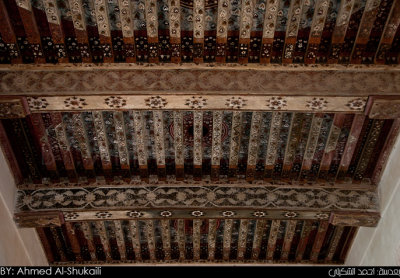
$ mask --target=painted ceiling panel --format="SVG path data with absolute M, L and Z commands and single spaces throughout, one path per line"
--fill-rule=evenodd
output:
M 396 45 L 399 22 L 399 2 L 390 0 L 311 0 L 293 1 L 281 0 L 193 1 L 116 1 L 73 0 L 65 1 L 46 0 L 24 1 L 4 0 L 2 3 L 0 35 L 0 63 L 32 63 L 121 62 L 168 63 L 172 62 L 219 63 L 285 63 L 301 63 L 312 64 L 316 63 L 367 64 L 398 64 L 399 49 Z

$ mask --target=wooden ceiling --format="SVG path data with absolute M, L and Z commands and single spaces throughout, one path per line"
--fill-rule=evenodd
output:
M 0 0 L 0 63 L 7 63 L 113 63 L 188 63 L 234 63 L 245 64 L 252 63 L 263 64 L 274 63 L 283 64 L 298 63 L 313 64 L 317 63 L 342 64 L 398 64 L 400 51 L 400 2 L 391 0 L 238 0 L 233 1 L 221 0 L 160 0 L 138 1 L 120 0 Z
M 359 226 L 375 227 L 379 220 L 379 181 L 400 128 L 400 71 L 398 65 L 400 52 L 400 1 L 384 0 L 244 0 L 240 1 L 110 0 L 0 0 L 0 62 L 7 65 L 0 65 L 0 144 L 16 181 L 17 195 L 14 219 L 19 226 L 36 228 L 50 264 L 129 263 L 299 263 L 343 264 Z

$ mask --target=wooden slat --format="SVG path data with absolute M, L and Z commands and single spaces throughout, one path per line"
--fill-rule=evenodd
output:
M 255 5 L 256 4 L 254 0 L 242 0 L 241 3 L 240 27 L 239 38 L 239 58 L 238 60 L 239 64 L 248 64 L 249 49 L 250 39 L 253 22 L 253 16 Z
M 282 249 L 281 256 L 280 260 L 288 260 L 288 258 L 291 247 L 292 242 L 296 227 L 297 223 L 297 221 L 293 220 L 288 220 L 286 224 L 286 229 L 284 239 L 284 241 L 282 245 Z
M 30 0 L 19 0 L 16 1 L 18 8 L 19 13 L 25 30 L 26 37 L 32 48 L 36 63 L 45 63 L 46 61 L 43 55 L 43 49 L 41 45 L 41 39 L 40 35 L 35 19 L 34 15 L 32 11 L 32 8 Z
M 129 232 L 132 244 L 135 254 L 135 260 L 137 261 L 141 261 L 142 259 L 141 254 L 141 250 L 139 234 L 139 225 L 138 220 L 129 220 Z
M 11 57 L 11 63 L 15 64 L 22 63 L 22 58 L 19 53 L 18 50 L 16 37 L 11 24 L 10 19 L 8 15 L 6 7 L 4 3 L 4 0 L 0 0 L 0 32 L 2 40 L 7 44 L 7 49 L 8 47 L 9 54 Z
M 282 113 L 278 112 L 273 112 L 272 115 L 270 131 L 268 143 L 267 148 L 267 152 L 265 162 L 265 169 L 266 173 L 265 180 L 268 181 L 272 180 L 272 172 L 274 168 L 277 152 L 279 141 L 279 137 L 281 128 L 282 120 Z
M 194 51 L 194 55 L 193 59 L 194 63 L 203 63 L 204 41 L 205 18 L 205 0 L 194 0 L 193 3 L 193 37 Z
M 72 252 L 73 252 L 77 261 L 83 261 L 83 259 L 80 252 L 81 251 L 80 248 L 79 242 L 76 236 L 76 232 L 74 226 L 71 222 L 65 222 L 65 226 L 67 231 L 66 233 L 68 238 L 71 245 Z
M 181 19 L 180 4 L 180 0 L 168 0 L 169 12 L 170 39 L 171 46 L 172 50 L 171 55 L 171 62 L 176 63 L 180 63 L 181 61 Z
M 354 4 L 356 0 L 343 0 L 340 4 L 339 12 L 337 18 L 335 27 L 332 36 L 331 47 L 329 56 L 328 61 L 329 64 L 334 64 L 338 63 L 339 59 L 339 55 L 346 36 L 347 29 L 349 25 L 350 20 Z
M 203 150 L 202 146 L 203 128 L 203 112 L 201 111 L 194 111 L 193 114 L 194 121 L 193 124 L 194 139 L 193 152 L 193 165 L 194 167 L 193 171 L 193 175 L 195 180 L 201 180 L 202 172 L 202 160 Z
M 122 111 L 114 111 L 113 114 L 114 123 L 116 136 L 116 141 L 118 152 L 121 170 L 123 170 L 122 175 L 125 179 L 130 180 L 130 172 L 129 155 L 127 147 L 127 142 L 126 138 L 125 125 L 123 113 Z
M 146 141 L 145 135 L 144 118 L 143 112 L 139 111 L 133 111 L 134 121 L 134 138 L 136 138 L 137 144 L 137 152 L 138 160 L 140 171 L 141 179 L 145 181 L 148 180 L 147 156 L 146 145 L 145 143 Z
M 49 242 L 44 230 L 45 229 L 47 229 L 43 227 L 39 227 L 35 229 L 40 239 L 42 245 L 45 252 L 44 252 L 49 263 L 50 263 L 54 262 L 54 258 L 52 250 Z
M 154 132 L 155 144 L 154 146 L 156 157 L 158 173 L 158 178 L 161 180 L 166 180 L 165 158 L 164 135 L 163 115 L 163 111 L 158 111 L 154 110 L 153 113 Z
M 226 219 L 225 221 L 223 239 L 223 260 L 229 260 L 230 254 L 231 244 L 232 232 L 233 220 L 231 219 Z
M 110 156 L 109 151 L 109 143 L 107 138 L 106 127 L 105 129 L 104 119 L 102 111 L 93 111 L 93 121 L 95 129 L 97 141 L 99 149 L 102 166 L 104 174 L 107 180 L 112 180 L 112 165 Z
M 262 238 L 266 227 L 267 221 L 263 219 L 264 220 L 257 220 L 256 225 L 253 242 L 252 251 L 252 259 L 257 260 L 259 257 L 261 246 Z
M 209 222 L 208 237 L 208 259 L 210 260 L 214 260 L 215 254 L 216 240 L 217 224 L 217 220 L 215 219 L 209 219 L 208 222 Z
M 362 60 L 362 54 L 365 49 L 368 42 L 375 19 L 378 12 L 381 0 L 367 0 L 367 1 L 361 21 L 358 31 L 355 43 L 354 44 L 351 56 L 351 63 L 356 64 L 360 64 Z
M 239 234 L 238 243 L 238 252 L 237 259 L 239 260 L 243 260 L 245 251 L 246 251 L 246 247 L 248 231 L 249 220 L 247 219 L 241 219 L 240 222 Z
M 165 258 L 163 259 L 167 260 L 170 260 L 171 258 L 171 244 L 170 225 L 170 220 L 161 220 L 162 236 L 163 247 Z
M 212 140 L 211 161 L 211 179 L 213 180 L 217 180 L 219 179 L 219 175 L 220 161 L 222 152 L 221 148 L 222 120 L 223 112 L 221 111 L 213 111 L 213 121 Z
M 121 260 L 125 260 L 126 258 L 126 246 L 122 229 L 121 222 L 117 220 L 118 221 L 114 221 L 115 231 L 116 240 L 118 247 Z
M 310 256 L 310 260 L 313 262 L 317 262 L 319 253 L 325 238 L 326 233 L 329 225 L 329 222 L 327 221 L 321 221 L 313 244 Z
M 273 258 L 276 245 L 277 238 L 279 231 L 280 223 L 281 225 L 280 220 L 273 220 L 271 226 L 270 234 L 268 240 L 267 250 L 266 259 L 271 261 Z
M 325 262 L 329 262 L 332 261 L 333 257 L 336 252 L 340 240 L 344 230 L 344 227 L 342 226 L 336 226 L 335 229 L 334 233 L 332 237 L 331 242 L 329 246 L 327 256 L 326 254 Z
M 263 64 L 270 63 L 271 56 L 274 37 L 277 20 L 277 16 L 279 8 L 279 0 L 270 0 L 272 1 L 267 1 L 266 6 L 266 10 L 264 18 L 263 32 L 262 43 L 262 47 L 260 57 L 260 63 Z
M 312 24 L 311 23 L 311 28 L 306 52 L 304 62 L 307 64 L 314 64 L 316 60 L 316 55 L 319 48 L 320 42 L 321 44 L 321 39 L 327 15 L 330 2 L 329 0 L 318 0 L 315 7 Z
M 83 221 L 85 222 L 81 222 L 81 228 L 87 243 L 88 248 L 91 258 L 92 261 L 96 261 L 96 249 L 94 245 L 92 230 L 91 230 L 89 222 Z
M 228 29 L 229 19 L 231 7 L 230 1 L 226 0 L 220 0 L 222 1 L 218 1 L 218 9 L 217 26 L 216 45 L 217 49 L 216 60 L 217 63 L 225 63 L 226 59 L 227 37 L 228 33 Z
M 118 0 L 119 9 L 120 13 L 121 27 L 125 49 L 126 61 L 128 63 L 132 63 L 136 61 L 135 55 L 135 45 L 133 17 L 133 11 L 131 1 Z
M 184 178 L 184 155 L 183 134 L 183 112 L 179 111 L 175 111 L 173 112 L 174 122 L 174 135 L 175 155 L 176 180 L 183 180 Z
M 246 175 L 246 179 L 250 181 L 254 179 L 255 169 L 257 161 L 258 153 L 259 142 L 259 138 L 261 130 L 262 118 L 262 113 L 260 112 L 253 112 L 250 132 L 250 136 L 248 148 L 247 171 Z
M 151 260 L 156 260 L 155 253 L 155 246 L 154 229 L 153 220 L 146 220 L 145 223 L 145 232 L 147 240 L 150 257 Z
M 147 27 L 147 38 L 149 45 L 149 62 L 152 63 L 158 63 L 159 61 L 158 50 L 158 20 L 157 1 L 155 0 L 146 0 L 145 3 L 146 29 Z
M 89 44 L 87 30 L 86 32 L 85 16 L 83 10 L 82 4 L 80 0 L 68 0 L 70 8 L 73 23 L 75 35 L 78 42 L 78 44 L 84 45 L 88 46 Z M 81 50 L 81 52 L 82 62 L 86 63 L 91 61 L 90 57 L 84 56 Z
M 231 133 L 230 144 L 229 165 L 229 179 L 232 180 L 236 180 L 237 169 L 238 163 L 239 152 L 242 130 L 241 132 L 242 122 L 242 112 L 234 111 L 232 117 L 232 124 Z
M 65 262 L 68 261 L 68 260 L 65 253 L 64 254 L 64 249 L 63 249 L 61 240 L 59 235 L 57 231 L 57 227 L 52 226 L 51 228 L 50 226 L 50 230 L 53 237 L 54 241 L 56 245 L 56 249 L 58 250 L 58 254 L 60 255 L 60 260 L 61 262 Z
M 179 253 L 179 258 L 180 260 L 184 260 L 185 258 L 185 244 L 186 240 L 185 235 L 185 223 L 183 219 L 179 219 L 178 221 L 177 219 L 178 224 L 177 233 L 177 237 Z
M 301 113 L 295 113 L 292 115 L 292 119 L 288 137 L 288 142 L 286 146 L 283 163 L 282 176 L 283 179 L 289 181 L 290 171 L 292 170 L 292 166 L 295 158 L 297 148 L 300 141 L 301 136 L 302 126 L 304 115 Z
M 108 261 L 112 260 L 111 253 L 111 249 L 110 244 L 108 239 L 106 230 L 105 223 L 104 221 L 95 221 L 95 226 L 101 241 L 106 259 Z
M 302 12 L 301 12 L 304 4 L 304 0 L 294 0 L 290 2 L 290 7 L 288 15 L 288 22 L 287 26 L 285 43 L 282 60 L 282 63 L 292 63 L 293 59 L 293 55 L 295 48 L 301 18 Z
M 386 53 L 390 50 L 391 46 L 396 34 L 396 30 L 398 30 L 400 23 L 400 1 L 394 1 L 389 15 L 385 25 L 383 33 L 378 46 L 375 58 L 375 64 L 385 64 L 386 60 Z
M 309 221 L 304 221 L 304 224 L 301 232 L 300 241 L 297 247 L 295 261 L 298 262 L 302 261 L 303 257 L 308 241 L 310 233 L 312 229 L 312 221 L 308 220 Z
M 112 45 L 110 27 L 108 15 L 108 5 L 105 0 L 96 0 L 94 5 L 95 9 L 95 15 L 99 36 L 100 43 L 103 48 L 103 59 L 105 63 L 109 63 L 113 62 L 112 51 Z M 106 47 L 109 47 L 109 51 L 106 51 Z
M 200 230 L 202 223 L 203 220 L 198 219 L 194 219 L 193 222 L 193 259 L 195 260 L 199 260 L 200 258 L 200 241 L 201 237 Z

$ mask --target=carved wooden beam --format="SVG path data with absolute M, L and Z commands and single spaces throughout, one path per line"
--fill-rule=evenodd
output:
M 0 119 L 9 119 L 22 118 L 26 117 L 29 113 L 29 109 L 28 106 L 26 102 L 27 101 L 22 98 L 16 97 L 2 97 L 0 100 Z
M 393 119 L 400 118 L 400 96 L 373 96 L 369 98 L 369 100 L 365 112 L 368 117 L 374 119 Z
M 30 212 L 24 212 L 18 213 L 18 212 L 14 214 L 14 219 L 19 228 L 37 227 L 56 226 L 61 226 L 64 222 L 64 218 L 63 213 L 57 210 L 50 210 L 52 211 Z

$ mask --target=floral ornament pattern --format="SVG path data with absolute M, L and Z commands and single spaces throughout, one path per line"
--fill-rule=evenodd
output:
M 246 103 L 245 105 L 246 100 L 240 97 L 232 97 L 225 100 L 227 101 L 225 105 L 229 107 L 229 108 L 238 109 L 239 109 L 246 105 Z
M 361 111 L 364 109 L 366 102 L 366 100 L 361 98 L 357 98 L 348 102 L 346 105 L 347 106 L 352 110 Z
M 143 217 L 144 213 L 143 215 L 143 212 L 135 211 L 130 211 L 125 214 L 129 217 L 138 218 Z
M 98 212 L 94 215 L 98 218 L 105 219 L 107 218 L 109 218 L 113 215 L 112 214 L 106 211 L 104 212 Z
M 171 217 L 172 216 L 172 212 L 168 211 L 164 211 L 160 212 L 160 215 L 163 217 Z
M 307 102 L 306 107 L 311 109 L 314 110 L 322 110 L 327 107 L 328 101 L 327 102 L 324 98 L 320 98 L 314 97 L 312 100 L 308 101 Z
M 165 107 L 167 103 L 166 99 L 163 98 L 159 96 L 153 96 L 151 97 L 146 99 L 145 101 L 147 106 L 151 108 L 159 108 L 157 109 L 163 108 Z
M 227 217 L 231 217 L 235 215 L 236 213 L 232 211 L 224 211 L 223 213 L 222 211 L 222 216 Z
M 186 105 L 193 109 L 200 109 L 207 105 L 207 99 L 203 98 L 202 96 L 198 97 L 192 96 L 191 98 L 187 99 L 186 100 L 185 105 Z
M 329 214 L 327 213 L 317 213 L 315 216 L 317 219 L 324 220 L 329 218 Z
M 126 99 L 123 98 L 119 96 L 110 96 L 105 99 L 105 104 L 111 108 L 120 108 L 126 106 Z
M 298 216 L 298 213 L 294 212 L 285 212 L 284 215 L 285 217 L 290 218 L 294 218 Z
M 287 106 L 287 101 L 285 97 L 280 97 L 280 96 L 278 97 L 271 97 L 271 98 L 267 100 L 267 105 L 270 109 L 275 110 L 280 110 L 285 107 Z
M 86 99 L 74 96 L 73 97 L 69 97 L 64 100 L 65 107 L 75 109 L 81 109 L 88 105 L 85 101 L 85 100 Z
M 28 104 L 30 109 L 40 110 L 41 109 L 45 109 L 49 104 L 45 98 L 39 97 L 29 97 L 27 98 Z
M 256 211 L 251 214 L 256 217 L 261 217 L 259 218 L 263 217 L 266 217 L 267 215 L 267 213 L 262 211 Z
M 198 211 L 192 211 L 191 214 L 192 216 L 199 217 L 204 216 L 204 212 L 200 211 L 196 210 Z
M 78 218 L 79 216 L 79 214 L 75 212 L 69 212 L 64 214 L 64 219 L 67 220 L 73 220 Z

